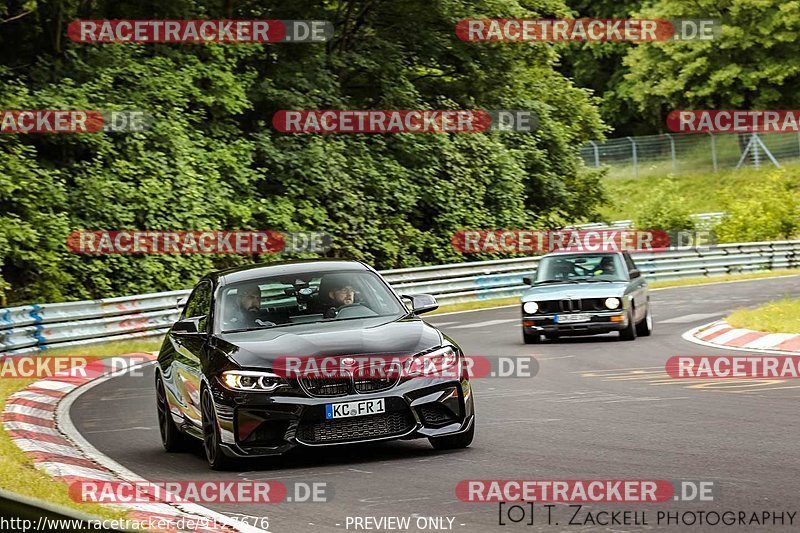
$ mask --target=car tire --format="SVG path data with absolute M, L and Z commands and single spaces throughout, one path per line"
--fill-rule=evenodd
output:
M 162 377 L 157 374 L 156 381 L 156 398 L 158 419 L 162 445 L 167 452 L 173 453 L 186 451 L 188 444 L 188 437 L 182 433 L 176 426 L 172 418 L 167 401 L 165 389 Z
M 652 332 L 653 328 L 653 321 L 650 309 L 650 306 L 648 302 L 645 318 L 636 326 L 636 331 L 637 335 L 643 337 L 650 336 Z
M 628 311 L 628 323 L 627 327 L 619 332 L 621 340 L 632 341 L 636 339 L 637 335 L 637 330 L 636 325 L 634 321 L 632 311 Z
M 228 470 L 234 466 L 234 460 L 225 455 L 221 445 L 220 431 L 212 396 L 208 389 L 204 387 L 201 393 L 201 407 L 203 438 L 203 447 L 207 461 L 212 470 Z
M 475 429 L 475 423 L 474 419 L 470 428 L 470 429 L 465 432 L 450 436 L 434 437 L 429 437 L 429 441 L 435 450 L 441 450 L 460 449 L 468 447 L 473 441 Z
M 525 344 L 536 344 L 540 343 L 541 339 L 541 335 L 537 333 L 527 333 L 523 331 L 523 340 Z

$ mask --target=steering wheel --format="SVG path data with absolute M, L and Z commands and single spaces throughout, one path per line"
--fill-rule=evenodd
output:
M 358 307 L 364 307 L 363 303 L 355 302 L 351 304 L 345 304 L 337 308 L 331 308 L 335 311 L 333 313 L 333 317 L 334 317 L 338 316 L 340 312 L 346 309 Z

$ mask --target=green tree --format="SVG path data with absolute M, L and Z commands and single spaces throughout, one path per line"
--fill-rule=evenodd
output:
M 601 200 L 599 174 L 582 168 L 575 149 L 602 132 L 600 117 L 590 95 L 554 69 L 559 57 L 551 45 L 517 46 L 512 43 L 464 43 L 454 36 L 454 23 L 469 16 L 531 16 L 568 11 L 560 1 L 466 0 L 331 1 L 241 2 L 233 0 L 119 1 L 41 0 L 7 5 L 0 35 L 0 109 L 143 109 L 156 118 L 151 130 L 133 133 L 3 136 L 0 141 L 0 264 L 9 303 L 96 297 L 188 287 L 207 270 L 274 257 L 120 255 L 104 256 L 74 255 L 65 248 L 66 236 L 75 229 L 161 229 L 198 230 L 261 229 L 326 231 L 334 237 L 331 256 L 364 259 L 383 269 L 463 259 L 450 245 L 450 234 L 461 228 L 530 227 L 554 220 L 579 221 L 591 216 Z M 533 134 L 294 135 L 277 133 L 270 125 L 275 110 L 305 108 L 380 109 L 534 109 L 540 117 L 541 128 Z M 80 44 L 66 38 L 66 24 L 76 19 L 187 19 L 319 19 L 332 21 L 337 33 L 325 44 Z

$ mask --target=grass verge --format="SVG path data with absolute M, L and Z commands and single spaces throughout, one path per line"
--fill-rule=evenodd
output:
M 55 480 L 45 472 L 35 468 L 33 462 L 19 449 L 5 432 L 0 429 L 0 485 L 3 489 L 103 518 L 115 519 L 124 518 L 126 513 L 102 505 L 77 503 L 70 498 L 68 492 L 68 485 Z M 157 340 L 141 340 L 119 341 L 79 347 L 50 350 L 46 352 L 48 356 L 66 356 L 70 355 L 93 356 L 111 356 L 137 352 L 151 352 L 160 348 L 161 338 Z M 4 409 L 7 398 L 12 394 L 24 388 L 40 378 L 32 379 L 0 379 L 0 411 Z
M 673 174 L 666 172 L 662 174 L 636 178 L 616 173 L 613 167 L 603 182 L 608 200 L 599 210 L 604 219 L 611 221 L 635 218 L 641 207 L 642 199 L 663 188 L 668 180 L 675 182 L 680 190 L 687 192 L 684 196 L 684 207 L 690 213 L 703 213 L 725 211 L 723 196 L 725 191 L 736 190 L 741 187 L 762 180 L 772 167 L 759 170 L 751 169 L 692 172 Z M 784 166 L 796 182 L 800 182 L 800 163 L 791 162 Z
M 743 328 L 772 333 L 800 333 L 800 299 L 785 298 L 777 301 L 771 302 L 753 309 L 738 309 L 726 318 L 727 322 L 734 327 Z

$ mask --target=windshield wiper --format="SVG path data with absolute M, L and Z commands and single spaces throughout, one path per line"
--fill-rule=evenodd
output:
M 235 333 L 253 331 L 278 327 L 278 324 L 271 325 L 257 326 L 253 327 L 228 330 L 224 330 L 221 332 L 222 334 Z M 285 325 L 291 325 L 289 324 L 282 324 Z
M 620 281 L 625 281 L 623 280 L 613 280 L 598 278 L 581 278 L 581 281 L 592 282 L 603 282 L 612 283 Z
M 546 280 L 536 281 L 535 284 L 557 283 L 578 283 L 580 282 L 573 279 L 558 280 L 554 279 L 550 279 Z

